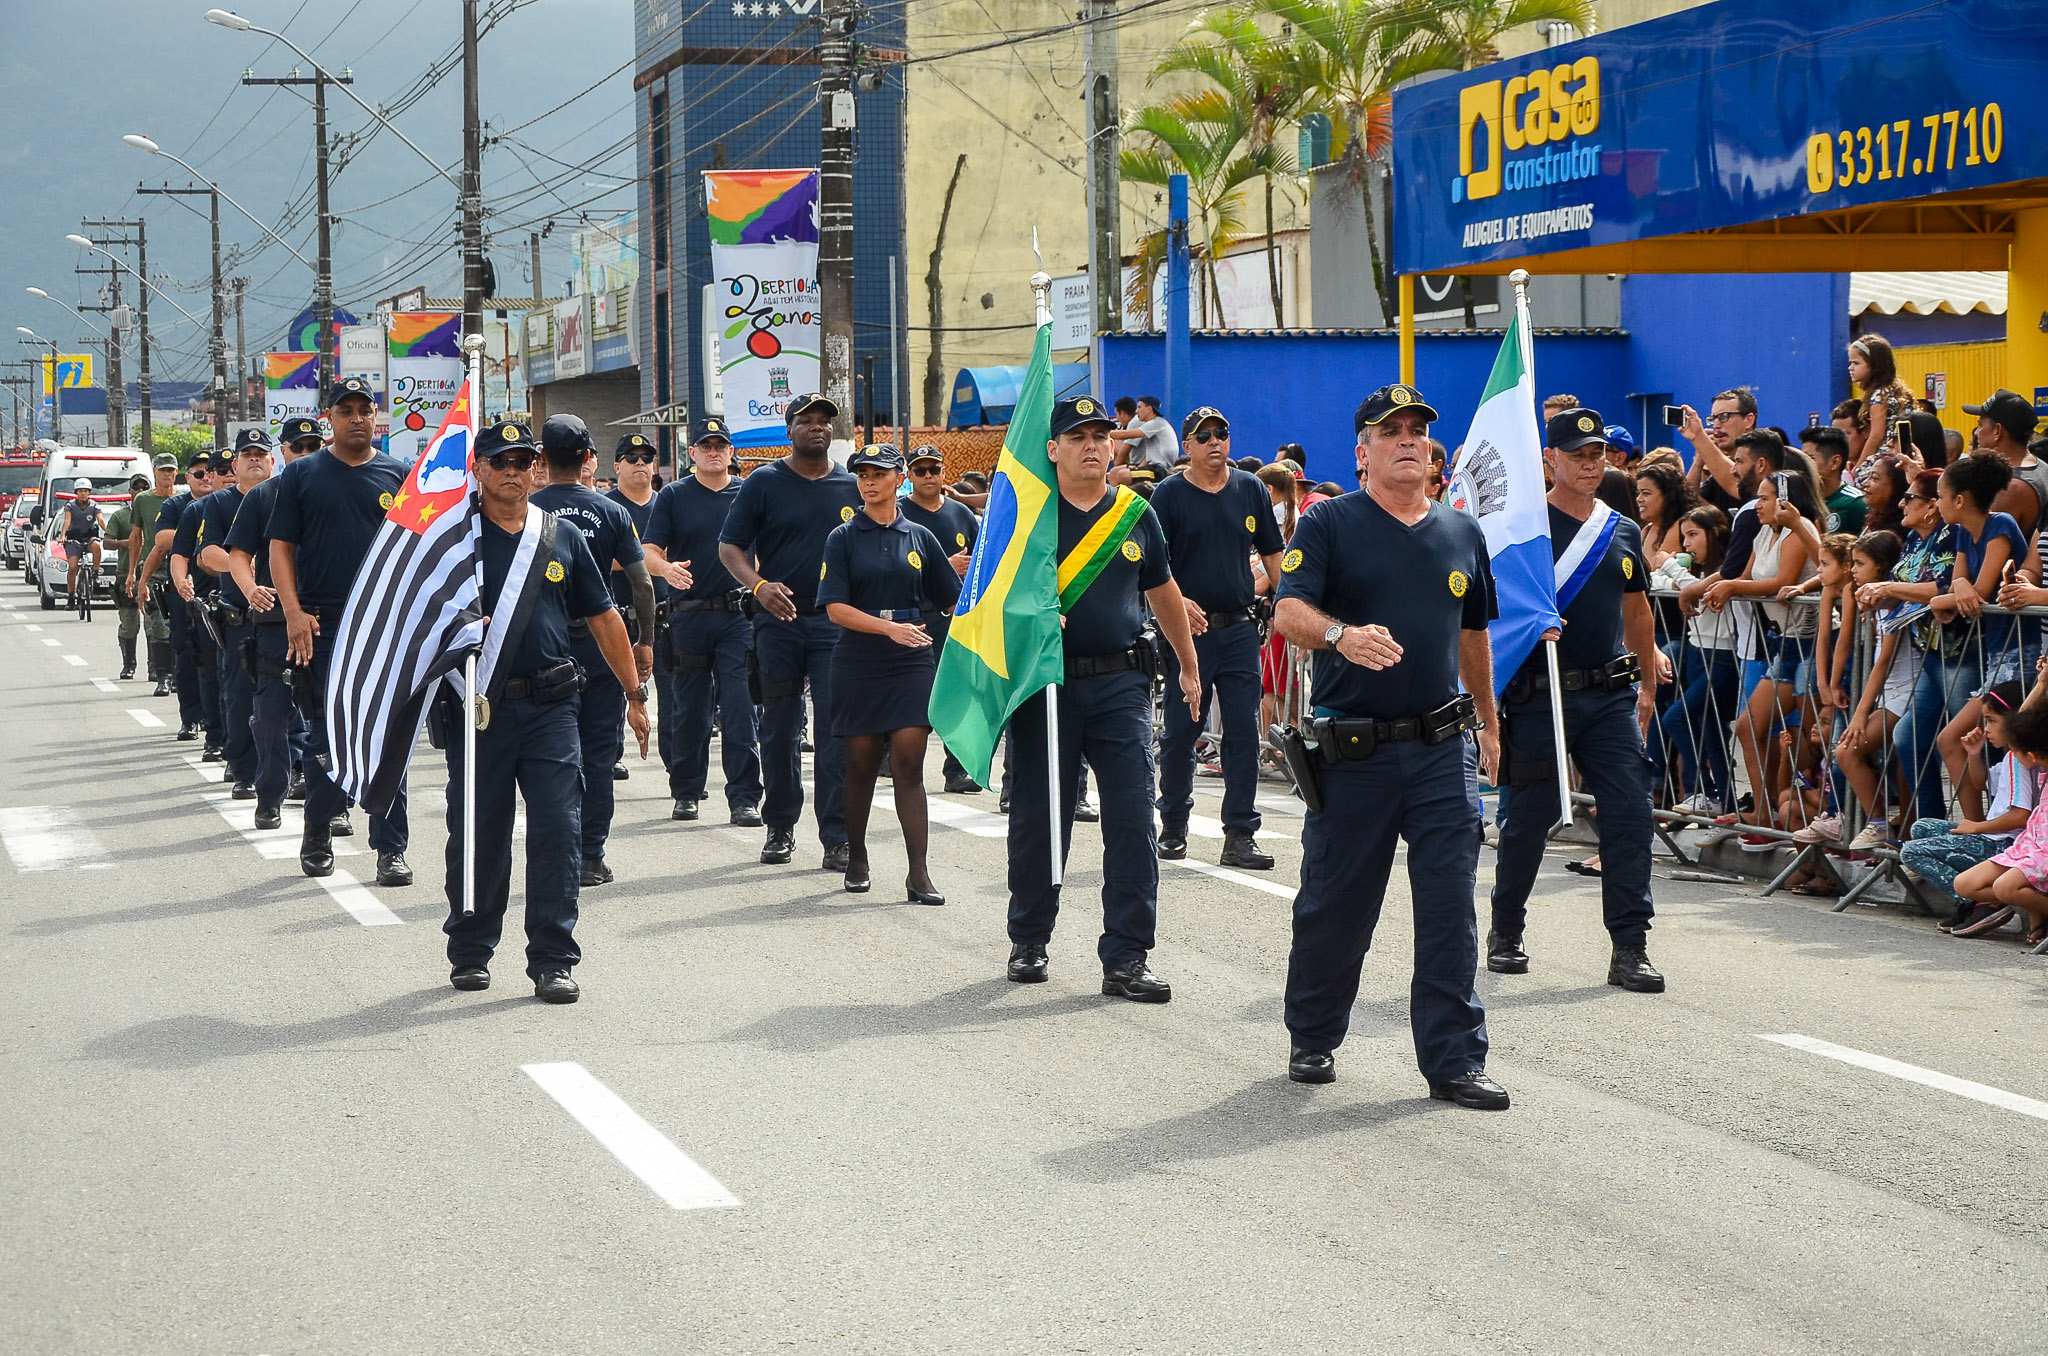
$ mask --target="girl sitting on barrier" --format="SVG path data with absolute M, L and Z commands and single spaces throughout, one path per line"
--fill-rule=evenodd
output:
M 2010 846 L 1954 877 L 1953 892 L 1977 906 L 1950 930 L 1954 936 L 1974 938 L 1996 930 L 2020 912 L 2026 915 L 2028 941 L 2037 945 L 2048 933 L 2048 805 L 2040 794 L 2044 774 L 2048 774 L 2048 704 L 2029 702 L 2005 716 L 2003 733 L 2011 753 L 2032 780 L 2035 802 L 2024 826 Z
M 1999 683 L 1984 695 L 1984 716 L 1971 741 L 1973 753 L 1991 749 L 2002 751 L 1989 768 L 1990 808 L 1986 818 L 1957 820 L 1919 819 L 1912 826 L 1911 839 L 1900 848 L 1900 863 L 1922 880 L 1942 889 L 1956 907 L 1954 915 L 1939 926 L 1949 932 L 1967 922 L 1976 905 L 1955 892 L 1956 877 L 2007 848 L 2026 823 L 2036 801 L 2034 777 L 2010 749 L 2005 720 L 2020 704 L 2024 690 L 2017 680 Z
M 1888 750 L 1890 734 L 1911 703 L 1923 656 L 1906 629 L 1880 630 L 1877 652 L 1834 756 L 1869 822 L 1849 846 L 1863 850 L 1883 845 L 1888 836 L 1887 810 L 1881 802 L 1881 779 L 1878 770 Z M 1889 579 L 1900 559 L 1901 540 L 1888 530 L 1863 534 L 1852 551 L 1852 576 L 1858 588 L 1858 601 L 1866 606 L 1890 610 Z

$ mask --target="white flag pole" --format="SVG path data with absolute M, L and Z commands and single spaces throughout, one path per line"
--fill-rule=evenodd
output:
M 473 650 L 465 659 L 463 739 L 462 910 L 465 917 L 474 915 L 477 851 L 475 835 L 476 774 L 476 738 L 481 702 L 477 689 L 478 654 Z M 471 415 L 471 449 L 474 457 L 475 433 L 483 424 L 481 361 L 484 341 L 481 335 L 470 335 L 464 341 L 467 357 L 465 380 L 469 388 Z
M 1557 641 L 1544 641 L 1549 684 L 1553 745 L 1563 827 L 1570 827 L 1574 822 L 1565 739 L 1561 678 Z M 1515 291 L 1516 311 L 1524 371 L 1528 373 L 1534 390 L 1533 338 L 1528 308 L 1527 285 L 1530 276 L 1526 270 L 1516 269 L 1510 273 L 1509 280 Z
M 1051 866 L 1050 881 L 1055 888 L 1063 884 L 1064 844 L 1060 780 L 1060 746 L 1057 683 L 1049 683 L 1044 690 L 1046 714 L 1047 768 Z M 1036 327 L 1041 329 L 1051 322 L 1049 298 L 1050 278 L 1042 268 L 1029 279 L 1034 295 Z M 1034 251 L 1037 242 L 1034 228 Z

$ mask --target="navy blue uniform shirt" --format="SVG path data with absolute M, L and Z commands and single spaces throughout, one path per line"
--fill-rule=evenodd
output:
M 199 540 L 199 530 L 203 517 L 205 504 L 213 498 L 214 493 L 197 500 L 188 500 L 182 508 L 176 523 L 171 554 L 185 556 L 189 562 L 196 562 Z M 194 579 L 195 586 L 200 583 L 200 579 Z
M 594 558 L 607 573 L 612 564 L 628 565 L 644 560 L 644 551 L 631 519 L 622 507 L 593 490 L 576 483 L 550 485 L 532 494 L 530 502 L 537 507 L 554 514 L 563 525 L 574 527 L 583 534 Z M 611 592 L 606 578 L 606 592 Z
M 828 536 L 815 599 L 822 606 L 836 601 L 871 613 L 911 609 L 941 611 L 951 608 L 960 593 L 960 582 L 936 537 L 928 530 L 899 514 L 887 527 L 860 511 Z
M 740 491 L 742 482 L 735 477 L 722 490 L 709 490 L 692 474 L 664 487 L 656 496 L 642 539 L 660 548 L 672 563 L 688 562 L 693 584 L 677 596 L 692 601 L 735 591 L 739 586 L 719 559 L 718 544 L 729 512 Z
M 779 460 L 761 466 L 744 479 L 721 531 L 720 540 L 751 554 L 761 578 L 784 584 L 797 601 L 813 601 L 826 539 L 838 525 L 851 519 L 861 506 L 856 477 L 836 466 L 824 476 L 812 481 Z
M 237 511 L 224 544 L 229 551 L 242 550 L 252 556 L 252 571 L 257 583 L 268 588 L 270 584 L 268 526 L 276 501 L 280 477 L 274 474 L 245 495 Z M 282 610 L 274 607 L 265 615 L 282 621 Z
M 193 501 L 189 489 L 181 488 L 163 503 L 150 535 L 152 546 L 156 534 L 167 530 L 175 532 L 180 524 L 185 507 Z
M 1142 593 L 1170 582 L 1171 570 L 1166 539 L 1149 505 L 1143 509 L 1123 545 L 1067 613 L 1063 637 L 1065 654 L 1071 657 L 1108 655 L 1132 648 L 1142 632 Z M 1059 559 L 1064 560 L 1098 520 L 1111 511 L 1116 495 L 1106 492 L 1096 506 L 1083 512 L 1062 497 L 1057 498 Z
M 246 500 L 246 495 L 235 485 L 213 492 L 200 502 L 196 516 L 199 520 L 192 565 L 204 571 L 198 560 L 198 551 L 209 545 L 221 546 L 224 551 L 240 507 Z M 247 600 L 236 585 L 231 574 L 226 572 L 213 577 L 217 579 L 221 600 L 232 608 L 244 609 Z
M 544 565 L 532 585 L 538 592 L 517 652 L 501 660 L 506 678 L 522 678 L 571 659 L 570 621 L 587 619 L 612 609 L 606 582 L 583 535 L 565 521 L 557 524 L 552 562 Z M 494 616 L 521 534 L 504 531 L 484 517 L 481 530 L 483 564 L 482 611 Z
M 297 597 L 302 608 L 338 608 L 346 604 L 356 574 L 371 547 L 393 499 L 411 467 L 386 453 L 377 453 L 361 466 L 350 466 L 327 449 L 292 462 L 276 477 L 279 487 L 267 530 L 272 540 L 296 544 Z
M 1425 517 L 1412 526 L 1394 517 L 1362 490 L 1317 503 L 1301 518 L 1283 559 L 1279 597 L 1297 598 L 1344 625 L 1381 625 L 1404 650 L 1398 663 L 1377 671 L 1354 665 L 1333 650 L 1315 651 L 1312 699 L 1317 710 L 1378 719 L 1399 719 L 1432 711 L 1454 698 L 1459 690 L 1461 632 L 1482 631 L 1498 612 L 1488 553 L 1481 528 L 1471 516 L 1432 501 Z
M 636 504 L 617 488 L 605 494 L 605 498 L 617 504 L 626 512 L 634 530 L 636 542 L 645 542 L 655 498 L 652 494 L 646 504 Z M 611 587 L 615 603 L 622 608 L 632 604 L 631 589 L 621 569 L 610 573 Z M 652 572 L 653 597 L 658 605 L 667 600 L 672 590 L 662 575 Z
M 898 510 L 912 522 L 929 530 L 939 542 L 946 556 L 972 551 L 979 534 L 979 521 L 968 507 L 953 499 L 945 499 L 936 510 L 924 509 L 908 496 L 898 500 Z
M 1168 540 L 1174 579 L 1184 594 L 1209 612 L 1249 610 L 1256 598 L 1250 555 L 1278 555 L 1283 547 L 1269 492 L 1258 478 L 1232 466 L 1224 487 L 1212 493 L 1189 482 L 1184 471 L 1157 484 L 1149 504 Z
M 1563 614 L 1564 623 L 1558 645 L 1559 666 L 1562 670 L 1602 668 L 1627 650 L 1621 612 L 1624 594 L 1647 592 L 1649 571 L 1643 554 L 1640 530 L 1635 523 L 1621 517 L 1602 561 Z M 1548 508 L 1553 560 L 1562 557 L 1583 523 L 1553 505 Z M 1543 649 L 1539 646 L 1525 665 L 1548 666 Z M 1647 668 L 1650 657 L 1642 657 Z

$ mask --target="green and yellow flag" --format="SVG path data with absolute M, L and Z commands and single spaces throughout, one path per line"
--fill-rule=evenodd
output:
M 936 674 L 929 705 L 932 728 L 977 781 L 988 784 L 994 750 L 1011 715 L 1032 694 L 1060 681 L 1064 672 L 1057 559 L 1057 481 L 1046 448 L 1054 398 L 1049 325 L 1041 324 L 990 488 L 980 532 Z

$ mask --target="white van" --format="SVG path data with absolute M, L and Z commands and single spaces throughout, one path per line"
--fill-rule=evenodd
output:
M 136 448 L 51 446 L 42 473 L 38 508 L 32 515 L 33 526 L 27 573 L 37 587 L 42 608 L 49 611 L 57 607 L 68 564 L 62 553 L 61 529 L 53 532 L 56 523 L 47 507 L 73 498 L 75 481 L 82 478 L 92 481 L 94 500 L 104 520 L 132 497 L 128 482 L 136 473 L 150 474 L 149 455 Z M 102 548 L 106 563 L 100 575 L 101 589 L 111 601 L 113 543 Z M 53 516 L 61 522 L 61 512 Z

